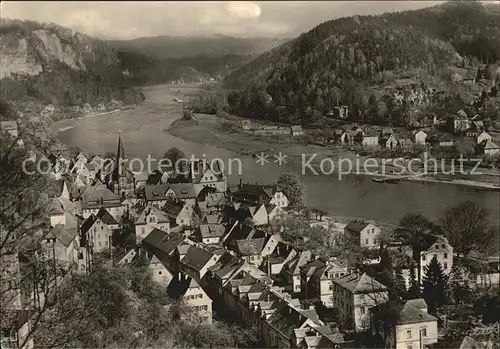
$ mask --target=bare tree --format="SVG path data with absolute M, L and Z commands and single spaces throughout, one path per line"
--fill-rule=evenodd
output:
M 467 256 L 471 251 L 486 252 L 491 246 L 494 239 L 494 233 L 490 221 L 490 215 L 489 211 L 478 204 L 471 201 L 465 201 L 446 211 L 446 212 L 440 223 L 446 236 L 456 252 L 460 255 Z

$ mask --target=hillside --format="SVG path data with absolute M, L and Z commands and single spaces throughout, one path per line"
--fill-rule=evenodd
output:
M 349 106 L 355 111 L 350 115 L 361 115 L 368 103 L 367 87 L 391 85 L 396 79 L 412 78 L 440 87 L 447 86 L 450 74 L 447 68 L 452 65 L 479 67 L 481 62 L 494 63 L 500 59 L 500 17 L 497 11 L 490 11 L 480 4 L 472 3 L 446 4 L 421 10 L 386 14 L 379 16 L 357 16 L 329 21 L 321 24 L 290 42 L 262 55 L 224 79 L 224 86 L 245 91 L 232 93 L 232 110 L 244 116 L 269 114 L 271 118 L 277 114 L 276 109 L 283 109 L 288 118 L 300 117 L 303 122 L 314 122 L 339 102 Z
M 36 22 L 2 19 L 0 34 L 0 48 L 2 55 L 0 62 L 1 94 L 2 102 L 9 101 L 20 102 L 30 100 L 43 104 L 51 104 L 58 107 L 82 106 L 87 103 L 94 107 L 100 104 L 106 104 L 114 100 L 120 100 L 126 104 L 137 104 L 144 98 L 135 89 L 128 87 L 123 75 L 118 57 L 115 51 L 102 41 L 54 24 L 41 24 Z
M 207 56 L 217 57 L 229 55 L 246 56 L 256 56 L 269 50 L 286 41 L 288 39 L 276 38 L 241 38 L 218 35 L 211 35 L 209 36 L 177 37 L 162 36 L 154 37 L 146 37 L 129 40 L 123 40 L 107 41 L 111 46 L 121 51 L 140 53 L 158 60 L 186 58 L 186 57 Z
M 210 36 L 176 37 L 161 36 L 157 37 L 149 37 L 120 41 L 108 41 L 108 43 L 118 51 L 122 69 L 131 73 L 127 77 L 130 82 L 136 85 L 156 84 L 180 80 L 188 82 L 224 77 L 241 67 L 259 55 L 283 43 L 286 39 L 262 38 L 253 38 L 249 39 L 224 36 L 220 35 Z
M 126 78 L 129 83 L 135 85 L 151 85 L 171 82 L 181 80 L 187 82 L 193 82 L 223 77 L 242 66 L 252 59 L 246 56 L 232 55 L 212 56 L 202 55 L 190 57 L 178 58 L 172 58 L 159 60 L 139 53 L 124 51 L 118 51 L 118 56 L 122 70 L 126 73 Z

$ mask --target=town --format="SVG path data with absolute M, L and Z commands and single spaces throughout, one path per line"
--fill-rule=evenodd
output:
M 304 190 L 297 175 L 284 173 L 273 183 L 262 184 L 243 182 L 231 185 L 224 174 L 199 162 L 189 163 L 187 174 L 176 172 L 135 173 L 123 166 L 115 166 L 112 171 L 103 171 L 107 166 L 122 163 L 126 156 L 124 139 L 118 134 L 117 152 L 114 159 L 79 152 L 71 154 L 60 147 L 52 147 L 48 157 L 52 169 L 48 177 L 53 184 L 46 212 L 30 234 L 28 247 L 16 244 L 11 248 L 9 232 L 3 231 L 2 264 L 9 266 L 2 271 L 2 287 L 11 297 L 8 306 L 15 314 L 14 327 L 8 328 L 2 338 L 2 348 L 37 347 L 36 339 L 29 336 L 33 321 L 31 309 L 41 309 L 59 294 L 72 275 L 91 275 L 97 270 L 143 265 L 143 271 L 169 297 L 182 300 L 184 306 L 193 309 L 202 323 L 211 324 L 215 316 L 253 329 L 260 347 L 299 348 L 436 348 L 440 347 L 489 348 L 495 339 L 490 328 L 498 319 L 499 258 L 485 256 L 487 245 L 495 241 L 492 235 L 487 238 L 483 220 L 487 219 L 476 204 L 465 202 L 453 209 L 443 220 L 446 224 L 441 230 L 417 214 L 409 213 L 393 231 L 364 219 L 332 224 L 325 212 L 304 205 Z M 26 273 L 31 273 L 36 259 L 45 266 L 45 282 L 22 283 Z M 13 132 L 3 134 L 20 151 L 27 146 Z M 471 218 L 464 227 L 457 216 L 477 214 L 479 221 Z M 183 152 L 173 147 L 165 154 L 175 159 Z M 456 329 L 465 322 L 470 326 L 467 331 Z M 172 310 L 172 304 L 169 300 L 163 307 Z M 462 243 L 453 247 L 450 239 Z M 465 236 L 453 235 L 462 229 Z M 451 233 L 449 240 L 442 232 Z
M 464 1 L 296 1 L 119 2 L 2 1 L 0 47 L 0 349 L 114 348 L 167 348 L 176 349 L 219 348 L 500 349 L 500 4 L 498 0 Z

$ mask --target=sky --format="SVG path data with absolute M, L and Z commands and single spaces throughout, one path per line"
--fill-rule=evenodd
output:
M 148 36 L 188 36 L 217 34 L 241 37 L 292 37 L 309 30 L 318 24 L 327 20 L 356 14 L 363 15 L 422 8 L 439 4 L 442 1 L 229 1 L 171 1 L 167 2 L 131 1 L 127 2 L 39 1 L 2 1 L 1 16 L 4 17 L 55 23 L 103 39 L 129 39 Z

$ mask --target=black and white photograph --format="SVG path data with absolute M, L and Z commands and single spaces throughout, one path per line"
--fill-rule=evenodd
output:
M 0 349 L 215 349 L 219 348 L 380 349 L 500 349 L 500 0 L 398 1 L 0 1 Z

